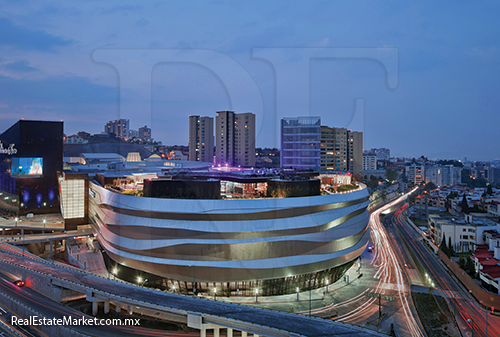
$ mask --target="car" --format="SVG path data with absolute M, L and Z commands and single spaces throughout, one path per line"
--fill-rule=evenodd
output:
M 25 285 L 25 282 L 21 280 L 17 280 L 12 283 L 18 287 L 21 287 Z

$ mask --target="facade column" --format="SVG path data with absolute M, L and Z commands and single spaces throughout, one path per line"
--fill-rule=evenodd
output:
M 205 329 L 202 325 L 200 332 L 200 337 L 206 337 L 206 327 Z
M 95 316 L 97 314 L 98 310 L 98 303 L 97 301 L 93 301 L 92 304 L 92 315 Z
M 241 336 L 243 337 L 247 337 L 247 332 L 246 331 L 242 331 L 242 332 Z
M 115 306 L 115 311 L 118 313 L 122 312 L 121 311 L 121 305 L 118 303 L 116 303 Z
M 130 316 L 131 314 L 132 316 L 133 312 L 132 306 L 128 305 L 127 308 L 127 312 Z
M 6 235 L 5 234 L 5 228 L 2 228 L 2 236 Z
M 109 301 L 107 300 L 105 301 L 104 302 L 104 312 L 105 314 L 109 313 Z
M 227 335 L 225 336 L 229 337 L 233 337 L 233 329 L 231 328 L 227 328 Z
M 219 337 L 220 335 L 220 328 L 218 327 L 214 327 L 213 329 L 214 331 L 214 335 L 212 336 L 216 337 Z
M 50 240 L 50 257 L 51 261 L 53 257 L 53 242 L 54 241 Z

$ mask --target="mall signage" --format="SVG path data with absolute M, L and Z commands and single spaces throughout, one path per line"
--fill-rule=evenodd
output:
M 0 154 L 4 154 L 11 155 L 17 154 L 17 149 L 15 148 L 15 144 L 11 144 L 6 148 L 5 149 L 2 142 L 0 142 Z

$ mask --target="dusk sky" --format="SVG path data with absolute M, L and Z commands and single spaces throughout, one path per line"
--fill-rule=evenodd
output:
M 499 158 L 500 4 L 494 1 L 428 1 L 412 4 L 395 1 L 259 1 L 243 2 L 218 0 L 206 1 L 115 2 L 23 1 L 1 1 L 0 24 L 0 133 L 20 119 L 64 120 L 66 135 L 82 131 L 101 133 L 107 120 L 127 117 L 133 130 L 146 124 L 152 128 L 153 138 L 167 145 L 188 144 L 188 115 L 215 116 L 217 109 L 256 113 L 257 119 L 257 147 L 279 147 L 279 120 L 283 117 L 312 115 L 321 116 L 323 125 L 345 127 L 364 132 L 364 148 L 388 147 L 394 156 L 425 156 L 432 158 L 491 160 Z

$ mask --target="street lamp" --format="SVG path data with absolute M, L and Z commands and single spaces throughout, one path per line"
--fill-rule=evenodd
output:
M 15 226 L 17 229 L 18 221 L 18 217 L 15 217 Z
M 196 289 L 195 274 L 195 267 L 197 266 L 193 265 L 193 287 L 192 285 L 193 289 L 193 295 L 196 295 Z M 191 268 L 191 265 L 190 266 Z
M 326 293 L 328 293 L 328 289 L 329 281 L 330 280 L 326 279 Z
M 139 285 L 140 285 L 142 281 L 142 277 L 139 276 L 137 279 L 138 286 Z
M 174 284 L 172 287 L 172 292 L 175 293 L 175 290 L 176 288 Z
M 217 289 L 215 288 L 213 289 L 214 295 L 214 299 L 216 302 L 216 293 Z
M 258 301 L 258 291 L 259 293 L 258 287 L 256 290 L 255 288 L 256 300 L 256 304 Z
M 45 231 L 46 225 L 46 220 L 44 217 L 43 222 L 44 227 L 43 227 Z
M 312 294 L 311 285 L 311 281 L 310 279 L 308 280 L 309 286 L 309 316 L 311 316 L 311 310 L 312 298 L 311 300 Z
M 299 287 L 296 288 L 297 296 L 297 301 L 299 301 Z
M 115 266 L 112 270 L 112 274 L 114 275 L 114 280 L 116 280 L 116 276 L 118 272 L 118 270 Z
M 471 320 L 470 318 L 466 320 L 468 321 L 466 322 L 471 323 L 471 337 L 473 337 L 474 333 L 473 323 L 472 318 Z

